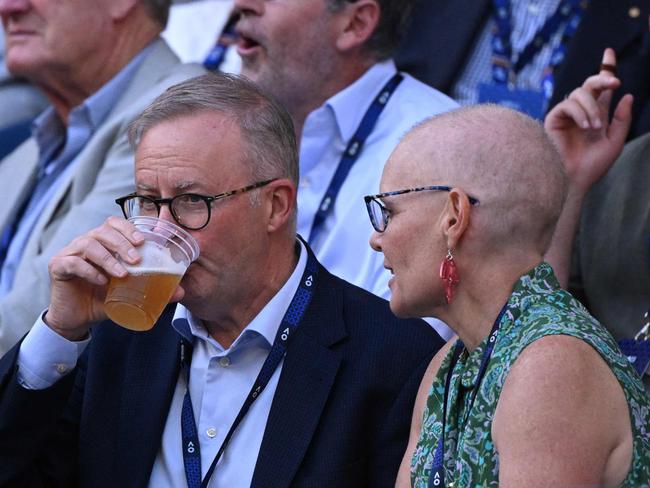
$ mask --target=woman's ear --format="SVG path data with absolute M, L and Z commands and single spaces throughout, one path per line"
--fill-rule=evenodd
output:
M 469 224 L 470 218 L 470 204 L 468 195 L 462 190 L 454 187 L 449 193 L 442 220 L 443 232 L 446 237 L 448 249 L 455 249 L 458 243 L 461 239 Z

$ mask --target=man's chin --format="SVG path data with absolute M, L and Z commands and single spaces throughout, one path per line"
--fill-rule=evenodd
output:
M 240 74 L 253 82 L 258 83 L 260 76 L 260 68 L 259 63 L 252 59 L 242 59 Z
M 15 76 L 29 79 L 38 78 L 34 76 L 34 73 L 39 71 L 39 67 L 42 67 L 43 63 L 35 60 L 27 53 L 25 53 L 26 48 L 19 46 L 7 51 L 7 54 L 4 60 L 6 68 L 11 74 Z
M 408 309 L 407 309 L 398 301 L 391 297 L 390 302 L 390 308 L 392 312 L 396 317 L 404 319 L 414 317 L 414 315 L 410 313 Z

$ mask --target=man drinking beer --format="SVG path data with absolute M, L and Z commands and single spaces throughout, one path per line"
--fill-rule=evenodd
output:
M 105 319 L 104 302 L 109 279 L 122 277 L 142 260 L 143 230 L 116 216 L 68 245 L 50 261 L 51 297 L 49 307 L 24 340 L 0 361 L 0 484 L 110 487 L 119 486 L 261 487 L 314 486 L 393 486 L 408 436 L 410 414 L 421 375 L 442 341 L 424 321 L 394 319 L 386 302 L 329 274 L 295 233 L 297 158 L 294 132 L 289 115 L 248 81 L 225 75 L 208 75 L 174 86 L 148 107 L 132 125 L 130 134 L 135 147 L 135 192 L 118 199 L 127 218 L 153 215 L 182 229 L 198 242 L 201 254 L 188 268 L 169 305 L 150 332 L 132 332 Z

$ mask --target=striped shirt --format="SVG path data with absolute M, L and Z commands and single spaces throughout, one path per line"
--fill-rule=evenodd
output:
M 475 46 L 471 57 L 458 81 L 453 88 L 452 95 L 461 105 L 474 104 L 478 102 L 478 87 L 480 83 L 492 83 L 492 49 L 491 45 L 492 30 L 496 24 L 491 14 Z M 511 0 L 512 30 L 511 43 L 515 59 L 524 49 L 549 17 L 553 15 L 560 4 L 560 0 Z M 532 90 L 540 90 L 544 71 L 549 65 L 552 54 L 560 43 L 566 25 L 564 21 L 553 35 L 550 42 L 544 46 L 528 65 L 524 67 L 517 77 L 514 84 L 516 88 Z

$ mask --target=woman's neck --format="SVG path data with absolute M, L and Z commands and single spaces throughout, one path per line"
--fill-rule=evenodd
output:
M 488 337 L 501 310 L 510 297 L 514 286 L 521 276 L 541 262 L 541 257 L 535 259 L 517 264 L 501 264 L 492 269 L 476 270 L 472 273 L 472 279 L 466 279 L 458 285 L 457 294 L 451 304 L 445 306 L 439 315 L 459 337 L 470 352 Z

